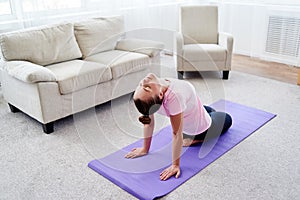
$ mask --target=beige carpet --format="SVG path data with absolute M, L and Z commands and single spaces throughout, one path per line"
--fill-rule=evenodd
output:
M 11 113 L 0 91 L 0 199 L 115 199 L 135 199 L 135 198 L 95 172 L 87 167 L 88 161 L 106 155 L 123 147 L 142 137 L 142 127 L 137 121 L 138 114 L 128 95 L 71 117 L 60 120 L 55 124 L 55 132 L 49 135 L 44 134 L 39 123 L 22 113 Z M 230 75 L 230 79 L 226 81 L 219 79 L 219 74 L 215 72 L 203 73 L 201 78 L 198 74 L 188 74 L 187 78 L 196 88 L 204 103 L 209 104 L 221 98 L 257 108 L 279 115 L 248 138 L 174 191 L 162 199 L 240 199 L 300 199 L 299 187 L 300 183 L 300 149 L 299 145 L 300 137 L 300 90 L 299 86 L 293 85 L 232 71 Z M 176 76 L 171 58 L 163 57 L 163 76 Z M 170 122 L 165 117 L 156 116 L 156 131 Z

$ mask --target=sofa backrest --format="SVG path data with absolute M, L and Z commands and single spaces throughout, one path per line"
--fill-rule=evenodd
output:
M 0 41 L 1 49 L 3 57 L 6 61 L 18 60 L 22 60 L 29 61 L 36 64 L 43 65 L 47 65 L 60 62 L 74 59 L 83 57 L 82 55 L 74 34 L 74 28 L 72 23 L 65 23 L 67 24 L 62 24 L 45 26 L 13 32 L 2 34 L 0 37 Z
M 124 35 L 124 20 L 122 16 L 115 16 L 113 17 L 105 17 L 95 18 L 79 22 L 74 22 L 74 30 L 75 36 L 84 58 L 102 52 L 112 50 L 115 48 L 117 42 L 120 38 L 123 33 Z

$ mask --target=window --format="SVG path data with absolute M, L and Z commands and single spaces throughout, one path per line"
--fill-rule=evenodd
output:
M 10 2 L 9 0 L 0 0 L 0 16 L 5 15 L 11 15 L 12 13 Z
M 278 0 L 210 0 L 210 2 L 228 3 L 239 4 L 249 4 L 266 5 L 280 5 L 287 6 L 300 5 L 300 4 L 299 0 L 284 0 L 286 1 Z
M 72 9 L 77 8 L 81 8 L 81 0 L 24 0 L 22 1 L 23 11 L 26 12 L 35 12 L 44 11 L 59 10 Z

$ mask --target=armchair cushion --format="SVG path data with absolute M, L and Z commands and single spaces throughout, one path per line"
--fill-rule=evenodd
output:
M 116 48 L 118 50 L 128 51 L 140 53 L 148 55 L 150 57 L 152 57 L 156 55 L 164 48 L 164 44 L 159 42 L 149 40 L 135 39 L 124 39 L 126 40 L 122 40 L 117 43 Z
M 4 58 L 8 61 L 17 60 L 25 60 L 40 65 L 47 65 L 64 61 L 75 59 L 81 57 L 81 53 L 77 43 L 74 34 L 73 25 L 71 22 L 66 24 L 52 25 L 40 27 L 36 29 L 32 29 L 24 31 L 20 31 L 8 33 L 1 35 L 0 40 L 2 53 Z
M 80 48 L 84 58 L 102 52 L 112 50 L 114 49 L 116 44 L 124 30 L 124 22 L 123 17 L 119 16 L 115 16 L 117 17 L 97 18 L 91 19 L 86 21 L 78 22 L 74 23 L 75 35 Z
M 188 60 L 191 61 L 221 61 L 226 60 L 227 53 L 226 49 L 218 45 L 214 44 L 191 44 L 187 45 L 184 45 L 183 50 L 183 58 Z
M 53 73 L 48 69 L 42 66 L 25 61 L 10 61 L 5 63 L 4 69 L 6 70 L 8 74 L 24 82 L 31 83 L 47 81 L 56 81 L 56 77 L 54 73 Z

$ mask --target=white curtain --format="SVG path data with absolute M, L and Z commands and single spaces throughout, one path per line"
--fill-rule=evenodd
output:
M 0 33 L 15 30 L 37 26 L 46 24 L 57 23 L 68 21 L 75 21 L 93 17 L 119 15 L 123 15 L 125 20 L 125 26 L 128 36 L 139 37 L 142 39 L 149 39 L 161 41 L 166 44 L 166 48 L 172 51 L 173 41 L 173 32 L 178 30 L 178 16 L 179 6 L 185 4 L 204 4 L 210 2 L 206 0 L 123 0 L 0 0 L 0 6 L 5 4 L 6 10 L 0 7 Z M 11 5 L 11 10 L 6 8 Z M 10 16 L 10 18 L 4 18 L 4 16 Z
M 204 0 L 163 0 L 165 1 L 157 0 L 0 0 L 0 32 L 25 28 L 44 24 L 61 22 L 61 21 L 82 19 L 97 16 L 120 15 L 124 15 L 132 20 L 128 26 L 129 27 L 136 27 L 141 25 L 146 26 L 164 26 L 177 29 L 174 26 L 174 22 L 170 21 L 171 27 L 167 21 L 170 18 L 177 14 L 176 9 L 178 5 L 190 3 L 194 4 L 208 2 Z

